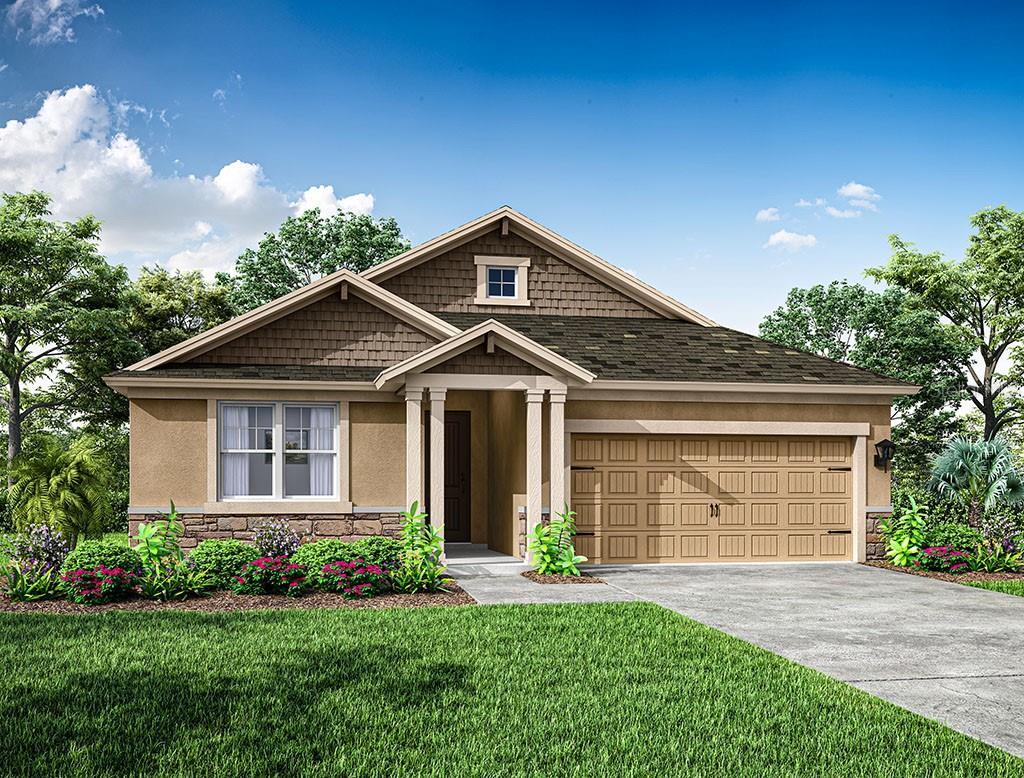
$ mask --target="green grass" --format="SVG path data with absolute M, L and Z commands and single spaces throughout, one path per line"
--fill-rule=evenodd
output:
M 1024 597 L 1024 580 L 1019 579 L 1017 580 L 991 581 L 981 581 L 969 582 L 968 585 L 975 587 L 1004 593 Z
M 574 775 L 1022 775 L 1024 762 L 839 682 L 649 603 L 611 605 L 504 606 L 407 610 L 271 611 L 210 615 L 169 612 L 72 616 L 8 615 L 0 617 L 0 667 L 5 668 L 0 697 L 0 773 L 57 775 L 134 774 L 425 776 Z

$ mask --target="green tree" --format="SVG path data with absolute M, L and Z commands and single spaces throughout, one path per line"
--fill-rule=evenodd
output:
M 961 437 L 953 438 L 944 452 L 936 459 L 928 485 L 931 490 L 942 497 L 950 498 L 966 509 L 968 522 L 971 526 L 978 528 L 985 513 L 1001 506 L 1024 502 L 1024 484 L 1015 467 L 1010 449 L 1001 438 L 979 441 Z
M 397 223 L 393 218 L 375 219 L 369 216 L 340 212 L 331 217 L 323 217 L 316 208 L 286 219 L 277 233 L 266 233 L 256 250 L 248 249 L 238 259 L 234 274 L 217 274 L 218 282 L 231 287 L 229 301 L 236 312 L 244 312 L 282 296 L 319 278 L 343 268 L 359 272 L 388 259 L 408 249 L 410 244 L 402 235 Z
M 940 450 L 943 440 L 960 426 L 956 413 L 965 396 L 961 367 L 972 350 L 958 329 L 940 324 L 937 313 L 911 305 L 905 292 L 892 288 L 880 292 L 842 280 L 830 284 L 791 290 L 784 305 L 766 316 L 760 326 L 760 335 L 767 340 L 921 385 L 919 393 L 893 398 L 893 438 L 901 451 L 898 460 L 900 477 L 922 481 L 932 456 Z
M 89 216 L 70 223 L 50 219 L 49 197 L 41 192 L 4 194 L 0 210 L 0 375 L 7 429 L 8 485 L 12 478 L 10 464 L 21 452 L 23 426 L 37 414 L 84 408 L 95 416 L 123 414 L 123 408 L 100 380 L 100 376 L 138 356 L 126 327 L 128 274 L 123 267 L 109 265 L 96 249 L 100 223 Z
M 984 417 L 984 438 L 990 441 L 1003 429 L 1020 418 L 1021 408 L 1017 395 L 1020 374 L 1004 373 L 1000 368 L 1004 358 L 1019 345 L 1024 335 L 1024 214 L 1000 206 L 981 211 L 970 218 L 973 229 L 965 256 L 960 261 L 946 261 L 939 252 L 922 253 L 896 235 L 889 236 L 893 254 L 887 265 L 869 270 L 869 275 L 907 293 L 909 302 L 921 310 L 931 312 L 959 329 L 975 355 L 961 365 L 970 399 Z
M 88 437 L 80 437 L 69 445 L 54 436 L 35 439 L 31 452 L 19 456 L 12 465 L 13 484 L 8 491 L 8 497 L 17 528 L 24 529 L 30 524 L 56 524 L 74 548 L 79 535 L 99 537 L 109 508 L 108 465 L 94 440 Z
M 228 300 L 229 288 L 223 284 L 206 282 L 198 271 L 172 273 L 162 267 L 142 268 L 138 279 L 131 285 L 129 326 L 145 355 L 154 354 L 200 333 L 231 318 L 236 314 Z

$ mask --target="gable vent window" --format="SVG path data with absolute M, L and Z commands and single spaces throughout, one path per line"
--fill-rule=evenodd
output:
M 474 303 L 478 305 L 499 305 L 526 306 L 530 304 L 528 297 L 528 274 L 530 266 L 530 258 L 521 257 L 476 256 L 475 261 L 477 269 L 477 292 Z

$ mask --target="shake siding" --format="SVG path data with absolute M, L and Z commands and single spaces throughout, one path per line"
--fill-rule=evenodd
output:
M 344 301 L 337 295 L 332 295 L 203 354 L 189 361 L 209 365 L 313 365 L 363 367 L 386 367 L 409 357 L 438 342 L 433 338 L 350 293 L 349 299 Z
M 379 283 L 382 287 L 431 312 L 463 312 L 508 314 L 552 314 L 564 316 L 603 316 L 649 318 L 661 318 L 658 314 L 513 233 L 503 238 L 498 229 L 458 247 L 436 258 L 415 266 Z M 529 257 L 531 261 L 528 277 L 529 306 L 519 307 L 474 305 L 477 288 L 477 269 L 473 261 L 476 255 Z
M 497 348 L 493 354 L 487 354 L 485 344 L 481 344 L 449 360 L 426 371 L 427 373 L 505 375 L 542 375 L 543 372 L 533 365 L 505 351 Z

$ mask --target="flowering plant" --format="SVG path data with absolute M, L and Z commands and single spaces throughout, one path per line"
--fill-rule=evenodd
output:
M 270 557 L 276 557 L 281 556 L 290 557 L 298 548 L 300 544 L 300 538 L 291 528 L 287 519 L 271 519 L 260 524 L 255 528 L 254 535 L 255 544 L 263 556 Z
M 320 585 L 324 590 L 339 593 L 346 597 L 354 599 L 373 596 L 387 590 L 390 584 L 390 575 L 381 567 L 359 559 L 352 561 L 341 560 L 330 562 L 323 567 L 319 577 Z
M 917 559 L 913 562 L 913 566 L 921 569 L 952 573 L 961 573 L 970 571 L 970 552 L 958 550 L 948 546 L 939 546 L 937 547 L 927 547 L 921 550 Z
M 306 568 L 302 565 L 289 562 L 286 556 L 280 555 L 273 557 L 261 557 L 245 564 L 240 573 L 229 585 L 235 593 L 252 595 L 267 594 L 285 594 L 289 596 L 299 596 L 306 587 Z
M 42 524 L 34 524 L 29 526 L 26 532 L 19 534 L 8 540 L 0 539 L 0 548 L 9 558 L 11 562 L 17 564 L 24 571 L 31 568 L 37 571 L 40 575 L 53 571 L 59 570 L 70 549 L 61 531 Z
M 93 605 L 120 599 L 135 591 L 136 573 L 117 567 L 111 568 L 101 565 L 93 569 L 79 569 L 71 571 L 62 576 L 64 590 L 69 600 L 79 604 Z

